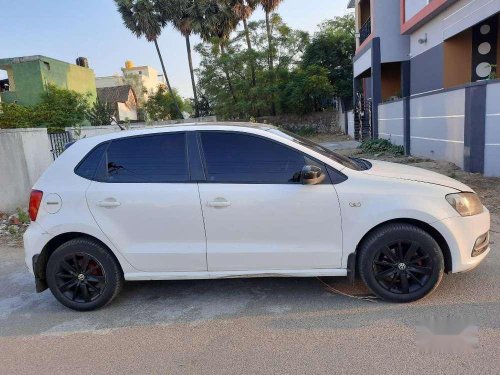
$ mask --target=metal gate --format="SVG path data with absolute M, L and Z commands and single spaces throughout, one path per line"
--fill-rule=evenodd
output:
M 355 140 L 360 141 L 371 139 L 372 135 L 372 103 L 371 99 L 366 99 L 359 93 L 357 93 L 355 101 L 354 110 L 354 130 Z
M 48 133 L 51 145 L 51 151 L 54 161 L 64 150 L 64 148 L 67 143 L 71 142 L 71 135 L 69 132 L 65 131 L 66 132 L 52 133 Z

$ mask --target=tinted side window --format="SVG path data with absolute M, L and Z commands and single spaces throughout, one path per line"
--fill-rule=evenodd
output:
M 211 132 L 202 132 L 201 136 L 207 171 L 207 178 L 208 182 L 257 183 L 268 183 L 273 184 L 296 183 L 300 182 L 300 173 L 305 163 L 304 155 L 278 143 L 255 136 L 235 133 Z
M 75 170 L 76 174 L 84 178 L 93 180 L 96 173 L 97 167 L 101 160 L 103 153 L 108 145 L 108 143 L 105 143 L 98 146 L 88 153 L 82 161 Z
M 185 133 L 172 133 L 151 136 L 135 137 L 114 140 L 109 147 L 107 153 L 107 182 L 136 183 L 140 183 L 185 182 L 189 180 L 188 165 L 186 153 Z

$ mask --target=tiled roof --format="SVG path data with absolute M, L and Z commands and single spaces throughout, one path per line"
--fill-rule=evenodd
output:
M 118 102 L 119 103 L 124 103 L 128 101 L 130 91 L 132 90 L 135 99 L 135 93 L 130 85 L 123 85 L 121 86 L 107 87 L 101 88 L 97 88 L 97 96 L 101 102 L 114 103 Z

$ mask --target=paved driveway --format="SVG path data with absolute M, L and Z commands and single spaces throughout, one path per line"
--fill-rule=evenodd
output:
M 331 293 L 315 278 L 156 282 L 127 283 L 122 294 L 108 307 L 95 312 L 79 313 L 66 309 L 56 302 L 48 291 L 41 294 L 34 293 L 32 278 L 24 268 L 22 248 L 0 245 L 0 373 L 74 373 L 83 374 L 131 372 L 232 374 L 237 373 L 404 373 L 497 373 L 500 365 L 500 294 L 499 279 L 500 259 L 500 219 L 495 215 L 492 239 L 494 243 L 490 256 L 474 272 L 446 276 L 439 289 L 425 300 L 405 305 L 367 301 Z M 452 322 L 466 317 L 479 326 L 479 345 L 468 354 L 420 353 L 416 343 L 416 326 L 434 318 L 446 318 Z M 359 282 L 353 289 L 342 279 L 325 279 L 338 290 L 353 295 L 368 293 Z

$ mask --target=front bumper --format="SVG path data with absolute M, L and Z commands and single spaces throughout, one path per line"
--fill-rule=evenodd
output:
M 456 216 L 458 217 L 448 218 L 432 224 L 444 237 L 450 249 L 452 264 L 452 273 L 464 272 L 474 268 L 486 257 L 490 250 L 489 245 L 480 255 L 473 257 L 472 252 L 477 239 L 486 233 L 490 230 L 490 213 L 485 207 L 483 213 L 477 215 L 466 217 Z

